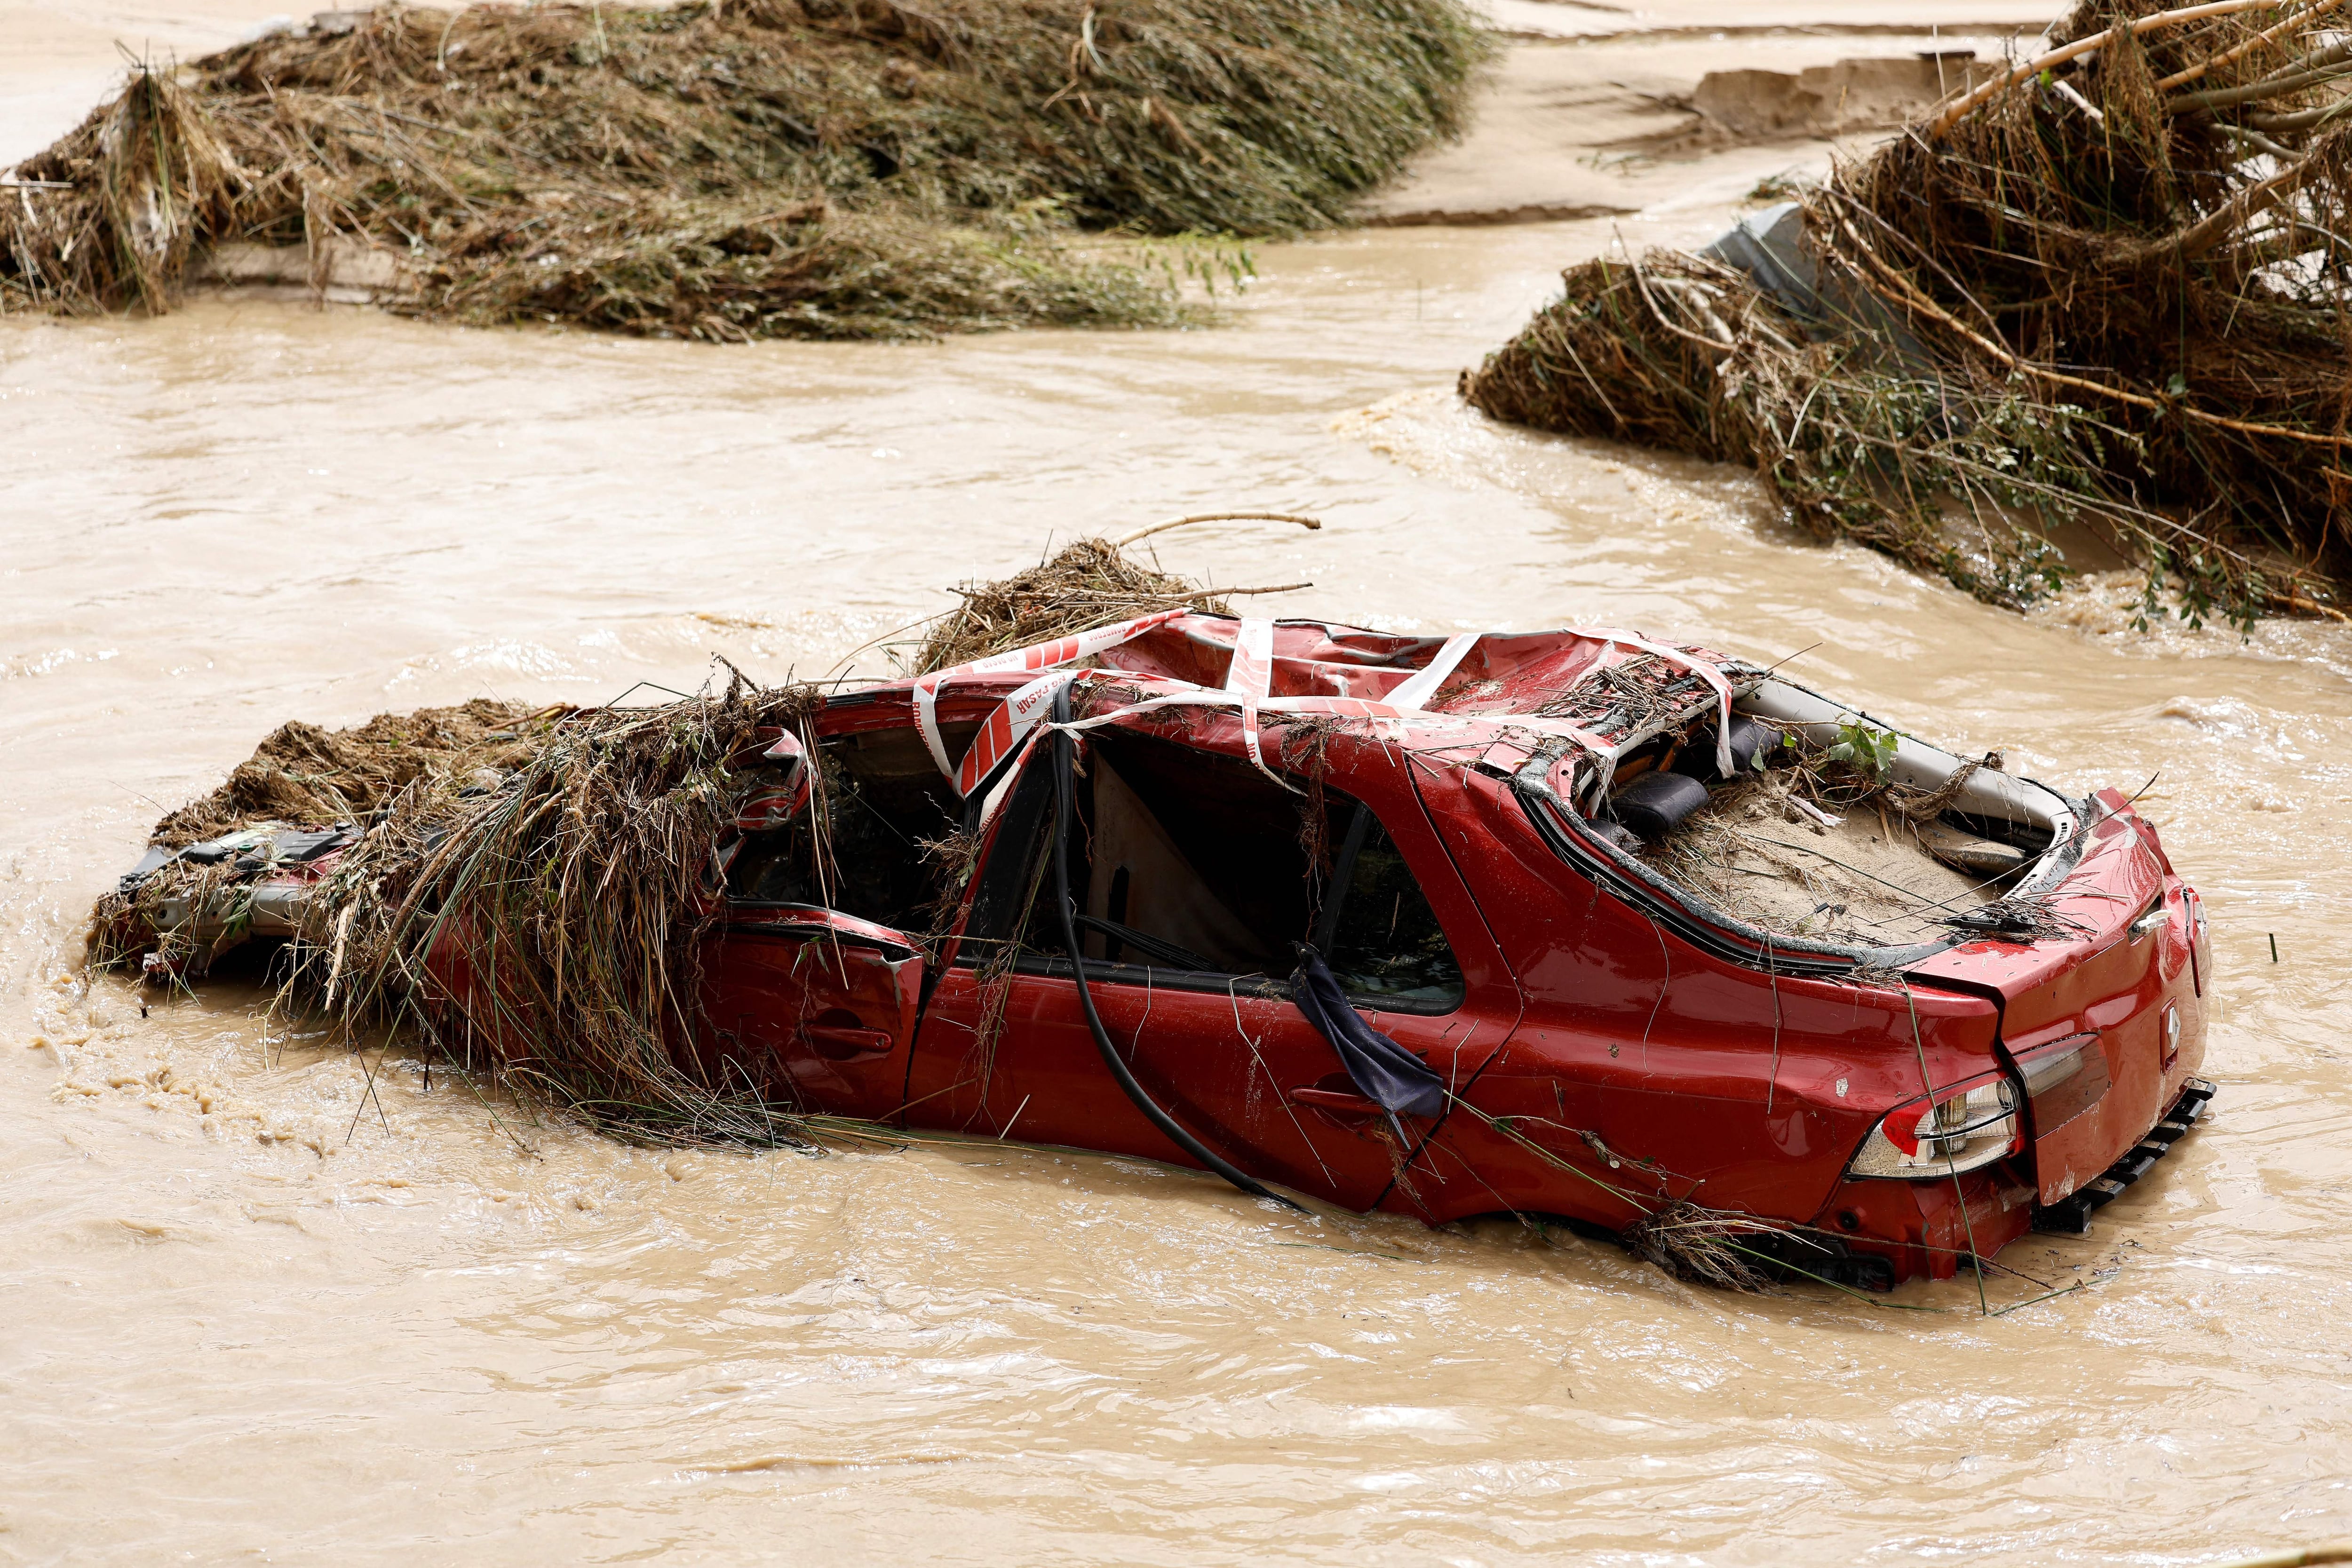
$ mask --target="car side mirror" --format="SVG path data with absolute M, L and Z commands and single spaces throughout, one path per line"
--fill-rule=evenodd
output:
M 797 737 L 787 730 L 761 756 L 775 776 L 756 786 L 738 803 L 735 826 L 740 833 L 767 832 L 786 826 L 806 807 L 813 787 L 807 752 Z

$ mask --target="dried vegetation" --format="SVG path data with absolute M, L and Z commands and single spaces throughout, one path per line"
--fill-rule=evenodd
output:
M 1801 527 L 1872 544 L 1995 603 L 2022 606 L 2061 584 L 2068 568 L 2053 538 L 2083 527 L 2147 574 L 2142 613 L 2237 620 L 2280 609 L 2336 616 L 2352 560 L 2352 473 L 2346 469 L 2352 320 L 2344 310 L 2352 227 L 2352 8 L 2338 0 L 2165 9 L 2140 0 L 2088 0 L 2053 33 L 2053 51 L 1949 102 L 1932 119 L 1801 196 L 1811 290 L 1763 290 L 1747 270 L 1680 250 L 1591 261 L 1565 273 L 1565 295 L 1462 381 L 1465 396 L 1493 417 L 1751 465 Z
M 1283 235 L 1331 224 L 1412 152 L 1455 131 L 1484 38 L 1454 0 L 1130 0 L 1099 8 L 1033 0 L 947 0 L 921 10 L 886 0 L 714 0 L 660 8 L 592 4 L 367 11 L 347 28 L 268 36 L 179 68 L 136 69 L 121 95 L 50 150 L 23 163 L 0 218 L 0 307 L 74 312 L 169 306 L 204 251 L 234 243 L 307 247 L 320 278 L 340 246 L 398 262 L 398 309 L 481 324 L 538 320 L 719 341 L 775 336 L 900 336 L 1002 326 L 1168 324 L 1184 319 L 1175 284 L 1246 266 L 1231 237 Z M 1142 248 L 1073 243 L 1103 231 L 1149 238 Z
M 177 848 L 264 822 L 323 825 L 368 819 L 383 812 L 399 794 L 430 775 L 513 768 L 530 751 L 525 731 L 570 710 L 561 706 L 533 710 L 522 705 L 478 699 L 461 706 L 379 715 L 362 727 L 333 732 L 296 720 L 278 728 L 215 792 L 163 817 L 150 837 L 154 846 Z
M 961 604 L 933 623 L 914 656 L 911 673 L 929 674 L 987 657 L 1168 608 L 1192 608 L 1223 614 L 1231 607 L 1210 589 L 1126 557 L 1111 541 L 1084 538 L 1004 580 L 963 584 L 954 590 Z
M 1867 947 L 1895 947 L 1946 938 L 1952 918 L 1970 915 L 1995 897 L 2003 874 L 1965 870 L 1938 859 L 1923 839 L 1949 799 L 1900 789 L 1865 772 L 1823 762 L 1815 754 L 1718 789 L 1708 804 L 1645 856 L 1666 877 L 1695 892 L 1717 910 L 1766 931 Z
M 1301 583 L 1217 590 L 1128 557 L 1126 548 L 1165 531 L 1212 521 L 1257 521 L 1291 523 L 1314 531 L 1321 526 L 1316 519 L 1269 512 L 1202 513 L 1159 523 L 1115 541 L 1086 537 L 1004 580 L 965 584 L 952 590 L 962 603 L 929 623 L 913 656 L 908 673 L 925 675 L 998 654 L 1173 608 L 1230 614 L 1227 598 L 1284 592 L 1312 585 Z
M 760 731 L 803 726 L 819 696 L 808 687 L 759 689 L 735 677 L 722 693 L 645 708 L 531 709 L 485 700 L 378 718 L 342 731 L 292 721 L 270 734 L 217 790 L 161 819 L 150 843 L 166 850 L 247 830 L 353 827 L 357 840 L 332 860 L 286 954 L 281 1005 L 327 1016 L 353 1030 L 385 1028 L 468 1074 L 626 1137 L 656 1142 L 806 1142 L 815 1125 L 697 1053 L 701 1002 L 698 949 L 719 909 L 715 849 L 747 784 Z M 1214 590 L 1125 558 L 1118 543 L 1087 539 L 1003 583 L 971 585 L 923 646 L 969 658 L 1163 608 L 1218 605 Z M 176 859 L 97 904 L 89 931 L 94 963 L 136 969 L 155 954 L 157 975 L 193 973 L 245 933 L 256 886 L 286 869 L 266 850 L 214 860 Z M 954 835 L 934 847 L 943 883 L 969 871 L 970 843 Z M 198 943 L 169 911 L 203 910 L 227 940 Z M 812 814 L 821 841 L 837 777 L 821 767 Z
M 801 1142 L 803 1124 L 765 1104 L 755 1085 L 708 1081 L 693 1070 L 699 978 L 696 950 L 716 911 L 714 846 L 731 820 L 746 752 L 761 729 L 801 721 L 814 698 L 805 689 L 756 691 L 737 681 L 722 695 L 649 708 L 523 712 L 487 703 L 378 719 L 339 733 L 292 724 L 273 734 L 221 791 L 159 823 L 155 842 L 173 846 L 196 832 L 350 822 L 362 830 L 310 900 L 301 938 L 289 945 L 285 1003 L 359 1026 L 384 1026 L 462 1070 L 630 1138 L 667 1142 Z M 174 898 L 231 907 L 276 866 L 234 868 L 178 861 L 100 901 L 92 920 L 93 959 L 117 967 L 156 949 L 160 910 Z M 444 935 L 461 936 L 465 960 L 426 962 Z M 205 961 L 163 938 L 167 971 Z

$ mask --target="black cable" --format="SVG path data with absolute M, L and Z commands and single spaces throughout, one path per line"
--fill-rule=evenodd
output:
M 1303 1215 L 1309 1211 L 1265 1187 L 1206 1147 L 1150 1099 L 1117 1050 L 1099 1018 L 1087 981 L 1069 883 L 1068 850 L 1074 811 L 1075 740 L 1066 730 L 1055 731 L 1055 802 L 1054 866 L 1057 914 L 1076 980 L 1082 1012 L 1099 1055 L 1128 1098 L 1167 1137 L 1200 1163 L 1245 1194 L 1273 1201 Z M 1066 684 L 1055 695 L 1051 716 L 1056 725 L 1068 722 L 1071 717 L 1069 689 Z

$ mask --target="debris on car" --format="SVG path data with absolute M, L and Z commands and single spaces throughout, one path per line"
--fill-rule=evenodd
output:
M 1139 1155 L 1215 1171 L 1251 1193 L 1444 1222 L 1501 1213 L 1612 1234 L 1686 1277 L 1748 1289 L 1791 1276 L 1873 1289 L 1984 1261 L 2032 1228 L 2078 1230 L 2187 1130 L 2211 1093 L 2200 1070 L 2213 963 L 2204 910 L 2131 802 L 2111 788 L 2080 800 L 2008 772 L 1998 754 L 1964 760 L 1742 658 L 1613 627 L 1423 636 L 1234 613 L 1214 595 L 1159 578 L 1135 602 L 1087 592 L 1024 621 L 1007 595 L 904 678 L 824 689 L 750 684 L 655 707 L 499 710 L 393 785 L 262 821 L 213 809 L 99 901 L 92 939 L 100 961 L 190 984 L 239 943 L 271 938 L 291 998 L 355 1026 L 389 1023 L 457 1064 L 631 1139 L 796 1144 L 929 1128 Z M 1033 572 L 1104 581 L 1118 547 L 1086 540 Z

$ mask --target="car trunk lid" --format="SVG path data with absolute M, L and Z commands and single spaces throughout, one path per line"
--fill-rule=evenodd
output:
M 1963 943 L 1911 968 L 1915 979 L 1998 995 L 2002 1011 L 2001 1043 L 2025 1087 L 2040 1204 L 2058 1205 L 2128 1154 L 2160 1120 L 2201 1059 L 2201 1024 L 2190 967 L 2190 911 L 2185 889 L 2172 873 L 2154 831 L 2112 788 L 2097 795 L 2080 834 L 2079 858 L 2071 871 L 2039 900 L 2046 930 L 2033 939 L 1992 936 Z

